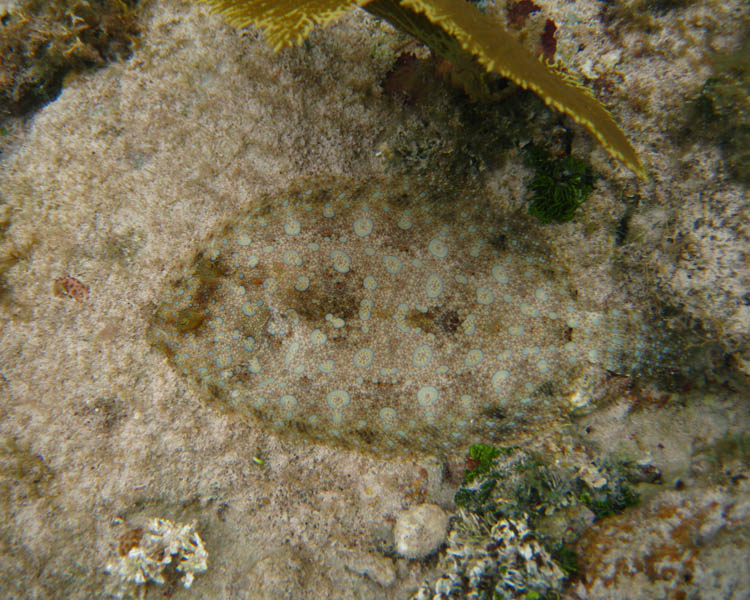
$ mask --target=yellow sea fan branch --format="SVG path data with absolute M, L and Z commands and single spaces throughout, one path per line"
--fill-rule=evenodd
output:
M 462 1 L 450 0 L 401 0 L 401 5 L 426 15 L 431 22 L 437 24 L 453 37 L 489 71 L 493 71 L 540 96 L 546 103 L 586 127 L 612 156 L 621 161 L 640 177 L 646 179 L 645 169 L 635 150 L 609 113 L 587 90 L 570 83 L 570 79 L 561 76 L 527 51 L 513 36 L 486 17 L 477 9 Z
M 581 85 L 531 54 L 508 32 L 465 0 L 199 0 L 210 5 L 231 23 L 240 27 L 253 24 L 263 28 L 269 42 L 276 50 L 304 39 L 316 25 L 327 24 L 356 5 L 385 19 L 395 26 L 410 33 L 428 45 L 437 53 L 449 60 L 469 93 L 480 96 L 486 91 L 485 74 L 476 66 L 475 60 L 488 72 L 494 72 L 537 94 L 548 104 L 588 129 L 611 155 L 621 161 L 640 177 L 646 179 L 645 169 L 632 145 L 606 109 Z
M 364 5 L 370 0 L 199 0 L 212 6 L 212 12 L 221 13 L 227 22 L 238 27 L 245 27 L 252 24 L 260 27 L 264 30 L 268 43 L 277 51 L 285 46 L 299 43 L 306 38 L 316 25 L 326 25 L 354 7 Z

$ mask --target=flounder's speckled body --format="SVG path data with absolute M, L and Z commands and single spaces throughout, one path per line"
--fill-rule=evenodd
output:
M 510 441 L 564 420 L 581 377 L 599 368 L 617 369 L 627 351 L 600 314 L 580 310 L 564 279 L 565 267 L 551 264 L 549 251 L 533 239 L 536 226 L 523 216 L 503 222 L 478 198 L 446 199 L 405 183 L 380 180 L 371 182 L 320 184 L 268 198 L 213 236 L 158 309 L 150 333 L 152 342 L 165 350 L 175 366 L 221 404 L 271 425 L 278 432 L 361 448 L 441 452 L 459 449 L 473 442 Z

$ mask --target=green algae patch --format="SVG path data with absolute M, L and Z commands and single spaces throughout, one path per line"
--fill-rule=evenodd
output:
M 538 218 L 540 222 L 547 224 L 554 223 L 563 223 L 573 219 L 578 208 L 588 197 L 594 189 L 594 175 L 591 166 L 571 155 L 556 158 L 533 146 L 527 152 L 527 163 L 536 170 L 529 186 L 529 213 Z
M 582 401 L 581 381 L 592 381 L 592 369 L 605 379 L 607 370 L 623 370 L 633 337 L 612 334 L 621 321 L 580 308 L 564 277 L 566 267 L 551 260 L 540 227 L 530 217 L 499 218 L 479 194 L 448 195 L 424 182 L 389 179 L 358 180 L 313 180 L 258 201 L 253 209 L 219 228 L 163 293 L 148 334 L 153 345 L 166 353 L 174 367 L 200 389 L 205 400 L 229 409 L 280 434 L 380 452 L 452 452 L 477 442 L 509 444 L 566 422 L 568 413 Z
M 482 444 L 470 447 L 470 457 L 479 449 L 486 461 L 480 475 L 476 469 L 467 472 L 462 485 L 456 493 L 454 499 L 457 506 L 481 518 L 496 519 L 500 516 L 513 519 L 526 518 L 533 527 L 549 533 L 549 542 L 560 550 L 569 540 L 568 526 L 561 528 L 548 524 L 554 514 L 567 513 L 572 523 L 574 515 L 577 519 L 588 510 L 598 520 L 617 514 L 639 503 L 640 497 L 631 484 L 643 481 L 643 472 L 627 460 L 602 455 L 594 461 L 582 464 L 579 459 L 554 463 L 542 454 L 518 448 L 496 448 Z

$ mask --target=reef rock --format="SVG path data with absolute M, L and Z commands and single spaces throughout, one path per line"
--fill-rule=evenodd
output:
M 582 574 L 570 588 L 568 597 L 574 600 L 635 600 L 695 598 L 710 600 L 738 600 L 747 598 L 750 587 L 750 559 L 747 549 L 750 538 L 750 486 L 744 478 L 735 485 L 691 490 L 684 494 L 673 491 L 666 492 L 649 504 L 595 524 L 578 543 Z
M 449 515 L 435 504 L 421 504 L 407 510 L 400 514 L 394 527 L 394 537 L 397 551 L 402 556 L 409 558 L 423 558 L 435 551 L 444 542 L 449 523 Z
M 217 232 L 165 292 L 149 332 L 152 343 L 164 350 L 175 367 L 203 390 L 207 398 L 285 434 L 381 452 L 402 451 L 444 452 L 465 449 L 471 442 L 510 442 L 564 421 L 570 410 L 584 404 L 587 386 L 606 377 L 606 370 L 624 372 L 637 366 L 647 345 L 615 310 L 604 313 L 583 310 L 566 281 L 567 267 L 551 261 L 552 251 L 541 243 L 540 228 L 525 215 L 501 218 L 479 196 L 452 197 L 418 182 L 379 179 L 367 182 L 315 181 L 265 199 Z

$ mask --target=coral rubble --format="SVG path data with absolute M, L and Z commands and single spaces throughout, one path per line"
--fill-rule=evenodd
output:
M 459 517 L 459 524 L 449 534 L 446 555 L 445 573 L 433 584 L 426 582 L 411 596 L 410 600 L 441 600 L 470 598 L 480 600 L 522 600 L 560 591 L 565 580 L 564 572 L 537 540 L 524 520 L 502 519 L 491 525 L 463 511 Z
M 122 598 L 132 594 L 134 590 L 149 583 L 164 584 L 166 580 L 165 576 L 170 568 L 176 570 L 185 588 L 191 587 L 196 574 L 206 571 L 208 554 L 199 535 L 195 530 L 195 524 L 182 524 L 163 519 L 153 519 L 149 522 L 146 533 L 137 528 L 126 542 L 120 544 L 120 556 L 115 560 L 107 563 L 106 570 L 117 579 L 112 586 L 112 592 L 115 597 Z

